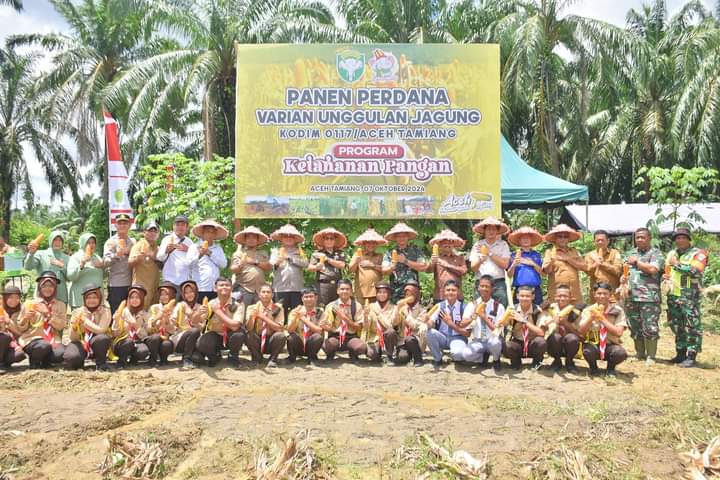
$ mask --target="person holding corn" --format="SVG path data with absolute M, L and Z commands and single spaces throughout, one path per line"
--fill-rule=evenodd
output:
M 392 301 L 399 301 L 403 296 L 403 289 L 406 283 L 411 280 L 419 281 L 419 273 L 427 270 L 429 266 L 425 261 L 424 254 L 420 248 L 409 243 L 417 237 L 417 232 L 406 224 L 398 221 L 383 237 L 389 242 L 395 242 L 395 248 L 387 250 L 383 258 L 382 269 L 383 275 L 390 275 L 390 285 L 392 289 Z
M 597 360 L 605 360 L 607 364 L 607 376 L 614 376 L 616 366 L 626 360 L 628 354 L 622 345 L 621 337 L 628 326 L 624 310 L 616 303 L 611 303 L 612 286 L 605 282 L 600 282 L 593 286 L 595 303 L 583 309 L 579 325 L 579 333 L 584 340 L 583 347 L 583 356 L 590 366 L 590 375 L 595 375 L 599 372 L 597 364 Z
M 66 239 L 66 234 L 62 231 L 57 230 L 50 233 L 48 240 L 48 248 L 43 250 L 38 250 L 42 240 L 43 234 L 39 235 L 27 245 L 27 254 L 24 260 L 24 267 L 26 270 L 35 271 L 38 276 L 43 272 L 50 271 L 55 274 L 59 283 L 57 285 L 57 300 L 67 304 L 68 300 L 67 281 L 67 268 L 69 261 L 69 257 L 63 250 Z
M 492 298 L 493 284 L 493 279 L 490 275 L 481 277 L 478 286 L 479 298 L 473 302 L 469 302 L 464 310 L 463 320 L 472 326 L 472 332 L 473 340 L 468 343 L 462 352 L 462 357 L 466 362 L 487 364 L 489 357 L 493 357 L 493 368 L 497 370 L 501 367 L 500 359 L 502 348 L 502 340 L 499 335 L 494 334 L 494 330 L 497 326 L 495 321 L 504 315 L 505 307 L 498 301 Z
M 70 257 L 67 268 L 67 278 L 70 283 L 69 292 L 69 305 L 73 310 L 82 307 L 84 304 L 83 290 L 89 285 L 102 285 L 104 277 L 103 260 L 96 252 L 96 238 L 94 234 L 90 233 L 83 233 L 79 239 L 79 249 Z
M 464 256 L 457 254 L 455 249 L 460 249 L 465 245 L 465 241 L 452 231 L 448 229 L 444 229 L 430 240 L 429 244 L 432 250 L 431 260 L 426 271 L 434 273 L 434 283 L 433 302 L 438 303 L 445 299 L 443 286 L 448 280 L 452 280 L 462 286 L 462 278 L 467 272 L 466 262 Z M 459 290 L 459 299 L 464 300 L 462 289 Z
M 198 302 L 202 303 L 205 298 L 211 300 L 217 297 L 215 286 L 216 279 L 220 278 L 221 270 L 227 267 L 228 262 L 221 245 L 215 242 L 225 240 L 229 234 L 227 229 L 212 219 L 208 219 L 194 226 L 191 231 L 198 240 L 188 252 L 188 260 L 191 265 L 191 279 L 197 282 L 199 290 L 199 297 Z
M 159 301 L 158 296 L 158 288 L 160 281 L 160 270 L 157 258 L 158 250 L 159 227 L 153 220 L 145 224 L 142 238 L 131 248 L 128 263 L 132 269 L 132 284 L 137 284 L 142 285 L 148 290 L 144 305 L 146 310 Z
M 305 241 L 305 237 L 292 224 L 286 224 L 269 235 L 271 239 L 280 243 L 280 247 L 272 250 L 269 263 L 273 266 L 273 277 L 272 284 L 275 300 L 283 305 L 284 319 L 289 317 L 289 312 L 301 304 L 301 292 L 304 288 L 304 271 L 309 263 L 300 245 Z
M 110 331 L 112 317 L 109 308 L 103 305 L 102 291 L 101 284 L 86 284 L 81 293 L 83 301 L 82 306 L 73 310 L 71 316 L 69 342 L 65 348 L 63 356 L 63 362 L 66 369 L 74 370 L 83 368 L 85 359 L 89 357 L 94 359 L 96 371 L 109 371 L 110 369 L 107 363 L 107 354 L 112 342 Z
M 350 272 L 355 274 L 352 286 L 352 290 L 357 301 L 364 305 L 366 300 L 372 303 L 376 301 L 376 284 L 382 280 L 383 273 L 382 260 L 382 254 L 375 251 L 377 247 L 386 245 L 388 242 L 376 232 L 373 228 L 369 228 L 355 240 L 353 244 L 358 247 L 351 259 L 348 268 Z
M 504 223 L 492 217 L 489 217 L 473 226 L 473 231 L 483 237 L 473 245 L 469 255 L 470 267 L 476 275 L 476 289 L 481 276 L 488 275 L 493 278 L 493 297 L 506 307 L 508 303 L 505 275 L 505 271 L 508 267 L 510 258 L 510 250 L 508 245 L 501 237 L 509 232 L 509 227 Z
M 108 302 L 113 314 L 116 312 L 121 302 L 127 299 L 129 288 L 132 282 L 132 272 L 128 261 L 130 252 L 135 242 L 128 234 L 131 224 L 131 219 L 128 214 L 122 213 L 115 217 L 117 229 L 117 233 L 111 237 L 105 242 L 103 252 L 103 263 L 105 268 L 108 268 L 109 273 L 108 286 Z
M 316 232 L 313 236 L 313 242 L 316 248 L 311 256 L 308 271 L 316 273 L 318 300 L 319 305 L 323 307 L 328 304 L 337 299 L 337 283 L 342 277 L 342 273 L 346 265 L 345 256 L 342 251 L 347 245 L 347 237 L 339 231 L 331 227 L 329 227 Z

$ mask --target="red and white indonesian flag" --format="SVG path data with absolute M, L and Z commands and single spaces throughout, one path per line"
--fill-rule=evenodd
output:
M 103 111 L 104 116 L 106 147 L 108 159 L 108 183 L 109 207 L 110 229 L 115 231 L 115 217 L 122 213 L 128 214 L 132 218 L 134 218 L 127 193 L 128 181 L 128 174 L 122 159 L 119 138 L 118 123 L 109 112 Z

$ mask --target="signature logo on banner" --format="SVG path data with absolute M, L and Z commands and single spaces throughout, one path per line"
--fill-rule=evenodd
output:
M 364 74 L 366 58 L 364 54 L 350 50 L 345 50 L 336 54 L 336 69 L 339 76 L 345 83 L 354 83 L 360 80 Z
M 479 211 L 478 212 L 493 210 L 495 203 L 491 194 L 483 192 L 468 192 L 461 196 L 450 194 L 441 203 L 438 213 L 442 215 L 463 212 Z

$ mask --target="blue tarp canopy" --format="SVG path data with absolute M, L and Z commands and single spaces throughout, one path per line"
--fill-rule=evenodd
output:
M 502 205 L 507 208 L 525 208 L 556 207 L 572 203 L 585 202 L 589 199 L 587 186 L 574 184 L 538 170 L 528 165 L 516 152 L 503 136 L 501 136 L 501 183 Z

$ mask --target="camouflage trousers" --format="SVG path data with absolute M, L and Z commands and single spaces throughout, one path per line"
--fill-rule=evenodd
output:
M 703 327 L 701 322 L 699 290 L 685 291 L 681 297 L 669 295 L 667 300 L 668 310 L 668 318 L 671 329 L 675 336 L 676 348 L 678 350 L 686 349 L 691 351 L 700 352 L 702 345 Z
M 659 320 L 661 312 L 661 306 L 659 303 L 647 302 L 634 302 L 630 301 L 625 304 L 625 311 L 631 334 L 632 339 L 655 339 L 659 338 Z

